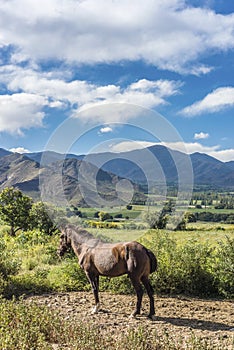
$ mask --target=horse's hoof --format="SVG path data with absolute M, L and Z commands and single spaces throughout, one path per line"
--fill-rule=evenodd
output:
M 133 312 L 129 317 L 129 318 L 133 319 L 137 318 L 135 317 L 141 313 L 138 312 Z
M 156 321 L 157 319 L 158 318 L 154 315 L 148 315 L 148 318 L 153 321 Z
M 98 313 L 98 312 L 100 308 L 100 304 L 96 304 L 98 305 L 95 305 L 91 312 L 92 315 Z

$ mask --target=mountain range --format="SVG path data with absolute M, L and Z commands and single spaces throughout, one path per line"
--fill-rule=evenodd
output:
M 79 189 L 79 171 L 83 168 L 83 178 L 88 184 L 94 176 L 97 180 L 97 187 L 89 186 L 88 192 L 90 201 L 97 190 L 106 198 L 114 198 L 116 195 L 116 185 L 119 180 L 128 179 L 131 183 L 135 192 L 139 195 L 148 184 L 159 184 L 163 183 L 172 184 L 177 184 L 181 176 L 186 183 L 190 165 L 193 177 L 194 186 L 208 186 L 212 188 L 234 189 L 234 161 L 225 163 L 205 154 L 197 153 L 191 154 L 190 157 L 182 152 L 171 150 L 163 146 L 157 145 L 146 148 L 120 153 L 112 153 L 108 152 L 85 155 L 81 155 L 69 154 L 65 155 L 50 151 L 23 154 L 13 153 L 4 149 L 0 149 L 0 190 L 4 188 L 13 186 L 18 188 L 36 198 L 40 198 L 39 179 L 46 175 L 51 186 L 48 186 L 51 197 L 56 192 L 58 187 L 59 175 L 58 171 L 63 171 L 63 190 L 68 200 L 76 200 L 76 202 L 82 203 L 83 199 Z
M 191 162 L 194 184 L 196 186 L 206 186 L 222 188 L 234 188 L 234 161 L 224 162 L 218 160 L 206 154 L 196 152 L 189 156 L 181 152 L 170 149 L 164 146 L 156 145 L 147 148 L 130 151 L 129 152 L 113 153 L 109 152 L 84 155 L 69 154 L 65 155 L 53 152 L 47 152 L 45 156 L 43 152 L 27 154 L 27 156 L 35 161 L 40 162 L 43 154 L 42 162 L 47 165 L 58 160 L 72 158 L 85 161 L 95 165 L 103 170 L 124 178 L 126 178 L 136 183 L 145 184 L 147 180 L 151 180 L 155 182 L 166 179 L 166 182 L 172 184 L 178 182 L 178 170 L 185 180 L 189 164 Z

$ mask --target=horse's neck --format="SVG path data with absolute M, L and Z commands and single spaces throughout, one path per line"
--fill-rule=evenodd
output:
M 71 237 L 71 244 L 74 251 L 77 256 L 79 256 L 81 253 L 84 243 L 82 237 L 82 236 L 77 233 L 73 233 Z
M 85 234 L 83 235 L 81 231 L 80 235 L 78 232 L 73 232 L 72 236 L 71 237 L 71 244 L 73 249 L 75 253 L 78 257 L 82 254 L 88 250 L 93 248 L 97 246 L 100 242 L 100 240 L 94 237 L 90 234 Z

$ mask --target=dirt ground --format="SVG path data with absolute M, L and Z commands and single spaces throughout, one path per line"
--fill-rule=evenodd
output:
M 214 344 L 219 345 L 223 344 L 224 339 L 229 345 L 222 350 L 230 349 L 234 349 L 234 303 L 230 301 L 210 300 L 205 300 L 182 297 L 155 297 L 156 314 L 157 318 L 155 322 L 146 318 L 149 308 L 147 296 L 143 297 L 142 314 L 134 319 L 128 317 L 134 309 L 135 301 L 135 296 L 115 295 L 108 293 L 100 293 L 101 309 L 97 314 L 91 316 L 91 310 L 94 304 L 93 297 L 91 292 L 72 292 L 70 293 L 59 293 L 47 295 L 30 297 L 28 300 L 33 300 L 40 304 L 46 305 L 51 308 L 58 310 L 62 317 L 66 319 L 84 322 L 100 327 L 100 331 L 104 334 L 113 335 L 120 334 L 131 328 L 135 328 L 140 326 L 152 330 L 152 333 L 156 331 L 158 335 L 167 333 L 177 337 L 181 337 L 185 339 L 193 335 L 208 339 Z

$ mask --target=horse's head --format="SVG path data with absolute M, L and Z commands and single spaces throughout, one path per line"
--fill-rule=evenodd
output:
M 67 250 L 71 247 L 71 240 L 68 233 L 64 230 L 63 232 L 62 230 L 62 233 L 60 237 L 59 247 L 58 248 L 57 253 L 59 256 L 63 256 Z

